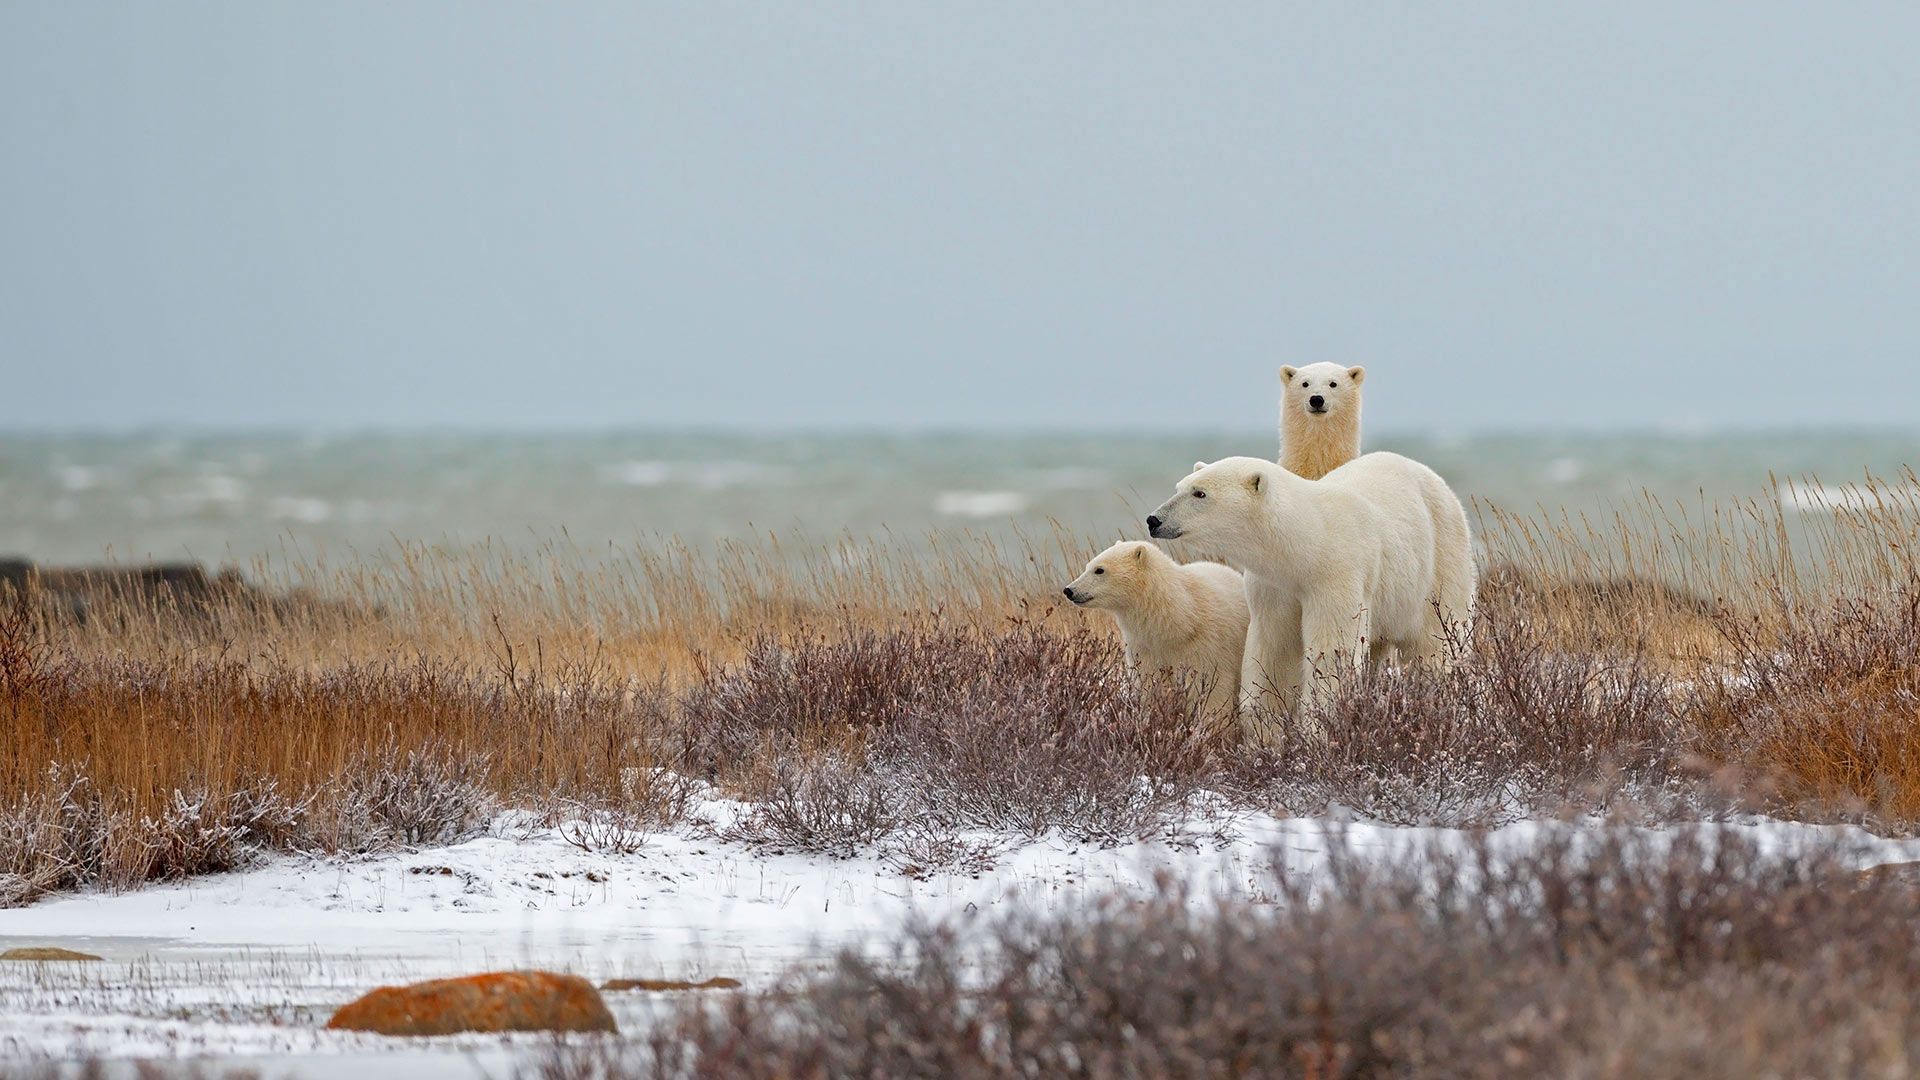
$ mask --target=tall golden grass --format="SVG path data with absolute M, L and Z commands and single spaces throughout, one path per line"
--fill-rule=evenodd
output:
M 1058 590 L 1104 542 L 1055 526 L 1045 535 L 1004 540 L 965 532 L 820 541 L 774 534 L 697 549 L 666 536 L 623 550 L 583 550 L 562 537 L 531 552 L 504 544 L 455 553 L 409 541 L 344 566 L 297 562 L 253 568 L 250 587 L 223 577 L 208 596 L 181 603 L 148 594 L 104 594 L 79 621 L 50 608 L 37 613 L 47 636 L 68 651 L 103 656 L 175 656 L 191 651 L 315 664 L 415 656 L 491 665 L 509 645 L 563 661 L 590 661 L 625 676 L 678 680 L 758 636 L 825 627 L 886 627 L 927 616 L 972 625 L 1059 608 Z M 1913 536 L 1920 517 L 1920 478 L 1910 472 L 1835 489 L 1826 509 L 1798 511 L 1777 496 L 1685 504 L 1644 495 L 1604 518 L 1473 505 L 1486 602 L 1523 605 L 1551 648 L 1646 649 L 1677 661 L 1725 654 L 1716 615 L 1780 618 L 1902 585 L 1920 572 Z
M 699 551 L 670 536 L 623 551 L 588 552 L 558 540 L 531 552 L 500 545 L 452 554 L 428 544 L 401 542 L 387 553 L 342 567 L 308 564 L 257 567 L 246 585 L 231 578 L 209 596 L 184 603 L 122 591 L 101 596 L 79 621 L 50 606 L 35 614 L 47 636 L 73 652 L 120 657 L 218 653 L 320 664 L 414 656 L 491 667 L 511 649 L 558 664 L 588 662 L 623 676 L 674 681 L 690 676 L 698 663 L 736 654 L 750 638 L 820 627 L 888 626 L 925 615 L 971 625 L 1052 603 L 1058 575 L 1077 548 L 1062 529 L 1045 538 L 1006 541 L 965 533 L 815 543 L 770 533 L 753 542 L 729 541 Z

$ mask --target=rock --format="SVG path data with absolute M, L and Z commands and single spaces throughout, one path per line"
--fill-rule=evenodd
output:
M 39 566 L 23 558 L 0 555 L 0 601 L 16 597 L 34 602 L 83 624 L 96 612 L 110 612 L 122 604 L 135 609 L 195 618 L 212 616 L 225 607 L 284 616 L 305 612 L 351 610 L 340 602 L 325 600 L 301 589 L 275 593 L 250 584 L 232 567 L 213 572 L 198 563 L 183 562 L 128 566 L 109 565 Z
M 68 962 L 99 961 L 103 958 L 96 955 L 55 947 L 26 947 L 11 949 L 0 953 L 0 961 L 64 961 Z
M 1859 871 L 1856 877 L 1857 884 L 1862 887 L 1879 884 L 1910 885 L 1920 885 L 1920 861 L 1905 861 L 1881 864 Z
M 681 980 L 657 979 L 613 979 L 602 983 L 601 989 L 609 991 L 670 991 L 716 989 L 736 989 L 742 985 L 738 980 L 724 977 L 714 977 L 698 983 Z
M 582 977 L 535 971 L 510 971 L 379 988 L 340 1008 L 326 1026 L 331 1029 L 363 1031 L 402 1036 L 438 1035 L 466 1032 L 547 1031 L 556 1032 L 617 1032 L 617 1025 L 595 988 Z

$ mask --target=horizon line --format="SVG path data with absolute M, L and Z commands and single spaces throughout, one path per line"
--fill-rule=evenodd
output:
M 398 436 L 533 437 L 601 437 L 643 435 L 674 435 L 737 438 L 824 437 L 873 438 L 1014 437 L 1092 437 L 1121 434 L 1161 437 L 1227 433 L 1276 432 L 1275 426 L 1207 425 L 1050 426 L 1017 424 L 807 425 L 699 423 L 626 423 L 569 425 L 456 423 L 217 424 L 165 423 L 77 425 L 0 425 L 0 439 L 131 438 L 146 436 L 201 438 Z M 1452 439 L 1527 436 L 1652 436 L 1672 438 L 1701 438 L 1725 435 L 1808 434 L 1899 434 L 1920 436 L 1920 420 L 1911 424 L 1865 423 L 1690 422 L 1603 424 L 1528 424 L 1449 426 L 1387 426 L 1368 430 L 1369 437 Z

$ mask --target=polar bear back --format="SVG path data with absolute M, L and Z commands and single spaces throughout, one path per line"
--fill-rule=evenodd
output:
M 1392 452 L 1373 452 L 1361 456 L 1329 472 L 1320 484 L 1364 501 L 1371 510 L 1362 520 L 1377 531 L 1382 559 L 1392 570 L 1381 575 L 1372 593 L 1377 623 L 1394 628 L 1424 623 L 1430 633 L 1434 628 L 1431 610 L 1437 601 L 1441 617 L 1449 625 L 1464 624 L 1471 612 L 1475 577 L 1469 528 L 1463 505 L 1443 478 L 1421 463 Z

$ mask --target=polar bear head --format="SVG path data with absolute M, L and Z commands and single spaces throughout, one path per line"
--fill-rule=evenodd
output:
M 1162 539 L 1191 537 L 1210 546 L 1235 545 L 1246 528 L 1257 519 L 1259 506 L 1272 493 L 1280 467 L 1269 461 L 1248 457 L 1227 457 L 1211 464 L 1196 461 L 1193 472 L 1177 484 L 1175 494 L 1146 519 L 1151 537 Z
M 1111 546 L 1094 557 L 1076 579 L 1062 590 L 1067 599 L 1080 606 L 1124 611 L 1130 609 L 1149 588 L 1152 577 L 1169 557 L 1153 545 L 1144 541 L 1122 541 Z
M 1283 412 L 1311 417 L 1338 417 L 1357 412 L 1360 404 L 1360 388 L 1365 376 L 1365 367 L 1345 367 L 1325 361 L 1298 368 L 1287 366 L 1281 368 Z

